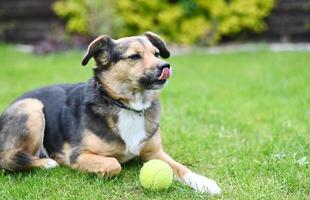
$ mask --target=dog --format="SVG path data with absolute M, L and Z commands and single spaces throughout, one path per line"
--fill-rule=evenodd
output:
M 86 172 L 97 173 L 103 176 L 111 176 L 119 174 L 121 170 L 121 163 L 125 163 L 133 158 L 138 157 L 145 161 L 153 159 L 161 159 L 170 165 L 177 180 L 191 187 L 198 192 L 207 193 L 214 195 L 220 194 L 221 190 L 215 181 L 201 175 L 196 174 L 186 167 L 172 159 L 163 149 L 159 130 L 160 114 L 159 92 L 166 84 L 168 79 L 171 75 L 172 70 L 169 64 L 161 58 L 167 58 L 171 55 L 164 41 L 157 35 L 151 32 L 147 32 L 142 35 L 122 38 L 116 40 L 107 35 L 103 35 L 97 38 L 89 44 L 87 51 L 82 61 L 83 66 L 87 65 L 90 59 L 94 59 L 96 64 L 93 77 L 85 83 L 54 85 L 32 91 L 25 94 L 13 101 L 1 115 L 0 120 L 0 168 L 13 171 L 20 170 L 28 170 L 34 168 L 52 168 L 62 165 Z

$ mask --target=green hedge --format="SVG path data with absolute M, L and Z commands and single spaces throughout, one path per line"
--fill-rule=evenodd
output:
M 131 35 L 139 34 L 147 30 L 151 30 L 160 34 L 166 39 L 171 42 L 187 44 L 196 43 L 209 44 L 213 44 L 217 42 L 224 36 L 232 36 L 243 31 L 261 32 L 267 29 L 263 19 L 269 15 L 275 3 L 275 0 L 149 0 L 81 0 L 59 0 L 54 3 L 53 8 L 57 15 L 67 20 L 67 31 L 80 33 L 90 35 L 98 35 L 104 33 L 110 34 L 115 37 L 119 37 Z

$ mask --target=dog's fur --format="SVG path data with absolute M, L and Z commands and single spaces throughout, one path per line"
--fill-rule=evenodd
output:
M 117 175 L 121 170 L 121 164 L 135 157 L 139 157 L 145 161 L 152 159 L 160 159 L 168 163 L 172 168 L 176 178 L 200 192 L 208 192 L 212 194 L 219 194 L 221 190 L 214 181 L 202 176 L 193 173 L 186 167 L 175 161 L 164 152 L 161 143 L 159 127 L 160 104 L 158 98 L 160 89 L 165 85 L 166 80 L 158 80 L 164 67 L 169 68 L 169 64 L 158 57 L 168 58 L 170 54 L 163 40 L 154 33 L 148 32 L 141 36 L 128 37 L 115 40 L 106 35 L 100 36 L 91 43 L 81 64 L 85 66 L 93 56 L 96 64 L 94 71 L 94 77 L 85 83 L 54 85 L 29 92 L 15 100 L 3 113 L 0 118 L 0 168 L 11 170 L 20 170 L 31 169 L 35 167 L 44 168 L 50 168 L 55 167 L 59 164 L 68 166 L 83 171 L 97 173 L 106 176 Z

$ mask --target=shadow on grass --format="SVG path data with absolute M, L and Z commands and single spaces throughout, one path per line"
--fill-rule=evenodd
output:
M 29 182 L 35 181 L 35 184 L 38 184 L 37 181 L 44 183 L 45 182 L 41 180 L 52 180 L 57 179 L 62 185 L 64 181 L 66 185 L 70 183 L 70 184 L 74 185 L 78 184 L 97 187 L 99 185 L 112 189 L 116 193 L 121 192 L 125 189 L 138 196 L 143 196 L 151 199 L 155 197 L 171 198 L 174 193 L 181 193 L 183 197 L 189 198 L 193 195 L 197 197 L 205 197 L 207 196 L 195 193 L 189 188 L 175 181 L 173 183 L 171 187 L 165 190 L 160 191 L 156 190 L 146 189 L 141 186 L 139 182 L 139 176 L 140 170 L 144 163 L 139 159 L 134 159 L 122 165 L 122 170 L 120 174 L 116 176 L 112 177 L 103 177 L 97 174 L 93 173 L 89 173 L 83 172 L 73 169 L 69 167 L 59 167 L 52 169 L 47 170 L 45 169 L 34 169 L 26 171 L 16 171 L 16 172 L 5 170 L 0 170 L 0 177 L 3 181 L 7 181 L 11 184 L 20 184 L 24 187 L 28 187 Z
M 9 176 L 13 178 L 21 178 L 30 177 L 35 175 L 39 173 L 40 173 L 41 169 L 34 169 L 22 171 L 14 171 L 3 169 L 1 169 L 0 174 L 0 176 Z
M 69 167 L 63 166 L 61 166 L 54 169 L 42 169 L 36 168 L 23 171 L 15 171 L 3 169 L 0 169 L 0 174 L 3 175 L 9 175 L 13 177 L 24 177 L 31 176 L 42 173 L 43 172 L 48 172 L 48 173 L 52 172 L 56 169 L 59 169 L 67 171 L 74 174 L 89 174 L 91 178 L 94 175 L 91 173 L 87 173 L 76 170 Z M 142 167 L 143 163 L 140 159 L 132 159 L 132 160 L 126 163 L 122 164 L 122 171 L 135 170 L 139 169 Z

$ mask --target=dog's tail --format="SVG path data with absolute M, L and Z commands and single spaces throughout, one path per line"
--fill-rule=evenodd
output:
M 11 149 L 13 150 L 8 150 L 0 151 L 0 169 L 4 169 L 12 171 L 17 171 L 30 169 L 34 162 L 33 157 L 24 151 L 20 149 Z

